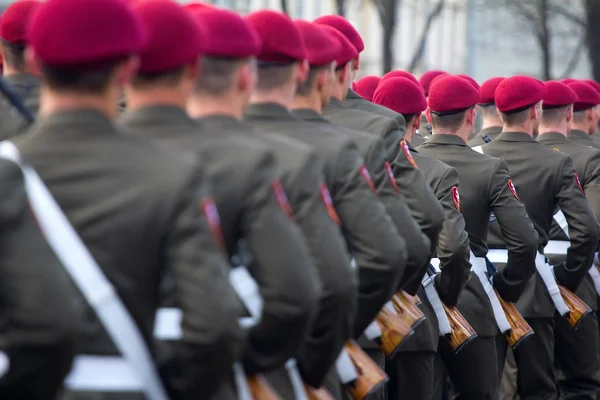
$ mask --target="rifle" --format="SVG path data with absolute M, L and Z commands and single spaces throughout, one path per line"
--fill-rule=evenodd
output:
M 360 347 L 355 341 L 350 340 L 346 343 L 344 348 L 351 360 L 357 373 L 357 377 L 354 381 L 349 382 L 344 385 L 353 400 L 363 400 L 370 394 L 376 391 L 390 379 L 386 374 Z
M 416 298 L 403 291 L 398 291 L 392 298 L 392 302 L 396 311 L 402 320 L 408 324 L 413 330 L 424 321 L 426 320 L 426 318 L 422 311 L 416 306 Z
M 374 322 L 369 326 L 365 332 L 366 336 L 377 343 L 388 359 L 392 359 L 396 354 L 406 338 L 414 333 L 410 325 L 397 315 L 394 309 L 393 303 L 390 300 L 379 312 Z M 375 333 L 370 329 L 375 327 Z
M 568 314 L 564 316 L 567 320 L 573 329 L 577 330 L 582 320 L 588 315 L 592 313 L 591 308 L 569 289 L 563 286 L 559 285 L 559 290 L 562 297 L 569 310 Z
M 262 375 L 247 375 L 246 377 L 251 393 L 253 400 L 280 400 L 280 397 Z
M 335 400 L 334 398 L 328 390 L 323 387 L 317 389 L 308 385 L 305 385 L 305 389 L 309 400 Z

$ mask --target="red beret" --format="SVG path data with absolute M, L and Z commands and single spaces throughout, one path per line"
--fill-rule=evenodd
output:
M 391 78 L 398 77 L 406 78 L 412 81 L 418 85 L 419 85 L 419 81 L 410 73 L 406 71 L 400 70 L 395 70 L 387 73 L 381 78 L 383 80 L 381 81 L 386 80 Z
M 578 79 L 569 78 L 565 78 L 559 81 L 561 82 L 568 85 L 568 84 L 572 82 L 576 82 L 577 80 Z
M 204 33 L 197 22 L 177 2 L 164 0 L 150 0 L 139 3 L 134 9 L 135 13 L 144 24 L 148 33 L 148 39 L 140 55 L 140 62 L 139 73 L 156 73 L 165 72 L 197 60 L 203 50 L 203 45 L 205 41 Z
M 386 107 L 401 114 L 415 114 L 424 111 L 427 107 L 427 102 L 420 85 L 405 77 L 393 77 L 386 80 L 382 79 L 375 92 L 373 98 L 373 102 Z
M 33 14 L 42 4 L 42 2 L 30 0 L 23 0 L 10 4 L 2 15 L 2 22 L 0 26 L 0 37 L 8 42 L 18 44 L 25 44 L 26 40 L 26 33 L 27 23 Z
M 589 109 L 595 106 L 600 104 L 600 95 L 594 88 L 587 84 L 583 82 L 579 81 L 574 81 L 567 84 L 573 90 L 577 96 L 577 100 L 574 104 L 574 111 L 581 111 Z
M 117 59 L 139 53 L 145 44 L 146 32 L 143 25 L 136 16 L 131 8 L 122 0 L 48 0 L 39 8 L 28 25 L 27 34 L 30 44 L 41 61 L 49 65 L 78 67 L 91 66 L 95 64 Z
M 212 5 L 207 3 L 192 2 L 190 3 L 184 4 L 183 6 L 186 11 L 193 12 L 197 11 L 215 9 L 216 7 Z
M 428 96 L 430 86 L 433 80 L 437 77 L 441 75 L 447 75 L 447 73 L 443 71 L 437 70 L 431 70 L 426 72 L 420 77 L 419 82 L 424 91 L 426 96 Z
M 204 29 L 206 33 L 207 41 L 204 52 L 210 56 L 232 58 L 239 58 L 254 57 L 259 55 L 261 51 L 261 41 L 258 35 L 246 20 L 233 11 L 212 7 L 210 8 L 198 9 L 190 13 Z
M 317 18 L 312 23 L 331 26 L 343 34 L 350 42 L 354 46 L 358 53 L 361 53 L 364 49 L 364 43 L 358 31 L 353 27 L 351 23 L 344 18 L 338 15 L 328 15 Z
M 494 94 L 496 89 L 500 82 L 501 82 L 506 78 L 502 77 L 496 77 L 489 79 L 482 84 L 480 88 L 481 96 L 482 97 L 481 102 L 482 105 L 490 105 L 495 104 Z
M 498 110 L 503 113 L 512 113 L 522 111 L 530 107 L 543 100 L 546 94 L 546 90 L 544 84 L 537 79 L 525 76 L 514 76 L 504 79 L 497 87 L 495 93 L 495 100 Z
M 465 74 L 459 74 L 455 75 L 466 80 L 474 87 L 478 90 L 480 90 L 480 87 L 476 80 L 469 76 Z M 433 81 L 432 82 L 433 84 Z
M 258 34 L 262 42 L 262 48 L 260 53 L 257 58 L 261 61 L 276 63 L 283 63 L 295 61 L 304 61 L 307 57 L 306 50 L 304 44 L 300 35 L 292 21 L 286 14 L 269 10 L 263 10 L 252 13 L 246 17 L 246 21 L 253 27 Z
M 336 60 L 338 66 L 342 66 L 358 56 L 359 53 L 349 40 L 339 31 L 327 25 L 322 25 L 322 28 L 329 33 L 330 37 L 336 40 L 340 45 Z
M 444 115 L 455 114 L 463 111 L 478 104 L 481 100 L 480 91 L 477 89 L 467 80 L 458 76 L 449 75 L 441 78 L 432 83 L 429 92 L 429 107 L 433 113 Z
M 326 31 L 324 27 L 302 20 L 296 20 L 294 23 L 304 43 L 306 49 L 308 62 L 312 66 L 317 66 L 331 63 L 337 59 L 337 55 L 341 52 L 341 43 L 335 39 Z
M 367 100 L 372 101 L 374 93 L 381 79 L 380 77 L 374 76 L 366 76 L 353 83 L 353 89 L 362 97 Z
M 599 94 L 600 92 L 600 84 L 594 80 L 590 79 L 586 79 L 581 81 L 584 82 L 588 84 L 594 88 Z
M 576 93 L 567 85 L 561 82 L 557 81 L 548 81 L 544 83 L 546 90 L 546 94 L 543 100 L 543 109 L 549 109 L 561 107 L 573 104 L 577 101 L 578 98 Z

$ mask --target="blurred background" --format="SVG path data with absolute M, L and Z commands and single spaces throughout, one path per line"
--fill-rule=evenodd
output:
M 381 74 L 393 69 L 405 69 L 418 76 L 424 71 L 431 69 L 441 69 L 451 73 L 466 73 L 481 82 L 493 76 L 530 75 L 544 80 L 568 77 L 600 79 L 600 0 L 207 0 L 211 3 L 236 10 L 243 14 L 262 8 L 279 9 L 294 18 L 311 20 L 321 15 L 336 13 L 347 17 L 361 33 L 366 46 L 361 58 L 361 75 Z M 0 9 L 10 4 L 12 0 L 0 0 Z

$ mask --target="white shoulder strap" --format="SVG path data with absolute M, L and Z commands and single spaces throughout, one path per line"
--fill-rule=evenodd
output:
M 472 149 L 477 152 L 483 154 L 484 154 L 482 146 L 481 145 L 479 146 L 473 147 Z
M 98 317 L 114 343 L 142 384 L 145 395 L 152 400 L 167 400 L 168 398 L 154 365 L 151 355 L 139 330 L 125 306 L 117 295 L 116 291 L 90 253 L 36 172 L 30 167 L 23 164 L 18 150 L 12 142 L 5 141 L 0 144 L 0 157 L 10 160 L 20 166 L 24 174 L 25 186 L 31 207 L 49 244 Z
M 561 210 L 559 209 L 557 213 L 555 213 L 553 218 L 568 238 L 569 236 L 568 223 L 565 216 Z

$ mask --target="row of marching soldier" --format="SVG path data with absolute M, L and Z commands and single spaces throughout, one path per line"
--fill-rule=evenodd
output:
M 180 4 L 170 0 L 21 0 L 8 7 L 0 21 L 3 68 L 0 109 L 0 214 L 2 234 L 0 238 L 0 399 L 64 400 L 195 399 L 288 400 L 597 399 L 600 394 L 600 333 L 597 316 L 600 276 L 598 256 L 600 201 L 600 140 L 595 135 L 600 117 L 600 85 L 593 81 L 541 81 L 528 77 L 492 78 L 481 86 L 471 77 L 430 70 L 419 79 L 402 70 L 356 80 L 364 44 L 357 30 L 341 16 L 324 16 L 313 21 L 293 20 L 279 12 L 264 10 L 244 16 L 203 3 Z M 478 113 L 484 118 L 481 132 L 475 133 Z

